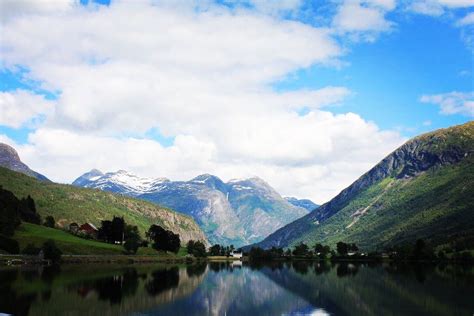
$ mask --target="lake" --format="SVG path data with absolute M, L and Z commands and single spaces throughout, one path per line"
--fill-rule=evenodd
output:
M 413 265 L 340 263 L 336 264 L 307 262 L 279 263 L 253 265 L 222 262 L 186 266 L 156 265 L 135 265 L 125 266 L 103 265 L 84 265 L 80 266 L 0 268 L 0 312 L 18 315 L 220 315 L 470 315 L 474 315 L 474 266 L 452 265 Z

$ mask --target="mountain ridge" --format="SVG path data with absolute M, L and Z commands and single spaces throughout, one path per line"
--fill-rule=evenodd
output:
M 50 180 L 45 176 L 37 172 L 32 170 L 25 164 L 21 160 L 17 151 L 12 147 L 4 143 L 0 143 L 0 166 L 14 171 L 19 172 L 42 181 L 50 182 Z
M 474 196 L 474 185 L 469 175 L 473 176 L 472 164 L 474 149 L 474 121 L 465 124 L 424 134 L 412 139 L 394 151 L 334 198 L 314 211 L 276 231 L 261 242 L 255 245 L 265 248 L 274 246 L 281 247 L 287 247 L 301 241 L 324 242 L 334 243 L 336 236 L 353 236 L 357 233 L 348 233 L 361 218 L 369 225 L 372 224 L 365 220 L 369 215 L 379 222 L 384 222 L 376 217 L 385 211 L 396 211 L 382 203 L 399 203 L 393 194 L 394 190 L 399 190 L 399 194 L 409 195 L 413 199 L 422 199 L 430 195 L 430 191 L 418 194 L 423 188 L 410 186 L 410 183 L 427 173 L 424 180 L 428 183 L 432 183 L 434 190 L 441 186 L 442 181 L 455 181 L 455 176 L 463 180 L 458 183 L 466 183 L 468 192 Z M 474 201 L 462 192 L 457 195 L 462 195 L 467 205 L 458 210 L 474 223 L 469 209 L 474 209 Z M 364 228 L 357 227 L 358 240 L 371 239 L 364 235 Z M 325 224 L 330 219 L 342 211 L 346 216 L 339 215 L 338 219 L 348 225 L 334 223 L 335 219 Z M 468 174 L 443 174 L 442 171 L 458 172 L 455 167 L 463 169 Z M 405 214 L 408 221 L 418 214 Z M 407 186 L 411 191 L 404 191 L 403 185 Z M 377 245 L 366 244 L 367 249 Z M 383 244 L 390 245 L 392 241 L 388 240 Z M 452 187 L 457 188 L 457 183 L 453 182 Z M 403 211 L 409 206 L 401 205 Z M 390 196 L 392 200 L 387 200 L 384 196 Z M 425 210 L 422 206 L 415 204 L 418 208 Z M 432 205 L 430 210 L 436 209 L 436 205 Z M 414 204 L 410 199 L 406 203 Z M 391 223 L 383 223 L 389 227 Z M 442 191 L 438 196 L 444 196 Z M 446 199 L 453 199 L 448 196 Z
M 276 229 L 293 220 L 308 213 L 307 209 L 290 204 L 285 200 L 267 183 L 262 179 L 255 177 L 243 179 L 234 179 L 224 182 L 219 177 L 209 174 L 201 174 L 188 181 L 174 181 L 164 178 L 142 178 L 125 171 L 104 173 L 102 177 L 92 180 L 88 179 L 91 171 L 76 179 L 72 184 L 85 187 L 94 188 L 128 195 L 162 205 L 192 216 L 206 233 L 212 243 L 231 244 L 240 246 L 253 241 L 259 241 Z

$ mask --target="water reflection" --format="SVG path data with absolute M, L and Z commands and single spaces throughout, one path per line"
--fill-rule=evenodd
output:
M 135 295 L 139 284 L 138 280 L 139 276 L 135 268 L 127 268 L 123 270 L 112 275 L 88 281 L 81 282 L 80 286 L 74 285 L 69 287 L 70 290 L 76 292 L 81 298 L 88 298 L 93 297 L 95 293 L 100 301 L 106 301 L 113 305 L 121 303 L 123 298 Z
M 474 291 L 474 270 L 472 266 L 453 265 L 365 264 L 346 262 L 338 263 L 298 261 L 292 262 L 279 261 L 268 263 L 237 264 L 229 262 L 216 262 L 184 266 L 144 266 L 138 265 L 125 267 L 109 266 L 64 266 L 60 268 L 20 268 L 0 270 L 0 312 L 18 315 L 58 315 L 67 314 L 112 315 L 273 315 L 311 314 L 324 315 L 471 315 L 474 311 L 474 303 L 471 296 Z
M 177 287 L 179 283 L 179 269 L 176 267 L 174 267 L 169 269 L 157 270 L 151 273 L 152 278 L 145 284 L 145 288 L 148 294 L 152 296 L 156 296 L 160 293 L 173 288 Z

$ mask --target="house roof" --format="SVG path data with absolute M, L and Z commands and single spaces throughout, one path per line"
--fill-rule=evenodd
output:
M 86 223 L 82 225 L 81 224 L 80 228 L 83 229 L 88 226 L 94 230 L 98 231 L 98 229 L 91 223 Z

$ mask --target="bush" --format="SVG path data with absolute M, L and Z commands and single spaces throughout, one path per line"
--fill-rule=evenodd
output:
M 187 252 L 195 257 L 205 257 L 206 255 L 206 248 L 203 242 L 199 241 L 190 240 L 187 244 Z
M 125 249 L 128 254 L 136 254 L 137 251 L 141 244 L 141 242 L 138 238 L 130 237 L 125 241 L 124 246 Z
M 16 240 L 3 236 L 0 235 L 0 249 L 4 250 L 11 254 L 18 254 L 19 252 L 20 251 L 18 242 Z
M 56 246 L 54 241 L 52 240 L 47 240 L 43 245 L 42 249 L 44 255 L 44 259 L 50 260 L 55 264 L 59 263 L 61 259 L 62 253 L 62 251 Z
M 27 255 L 38 255 L 40 253 L 41 249 L 42 248 L 37 247 L 34 245 L 30 243 L 23 249 L 21 253 Z
M 52 228 L 55 228 L 55 220 L 53 216 L 48 216 L 46 218 L 45 217 L 44 226 Z

